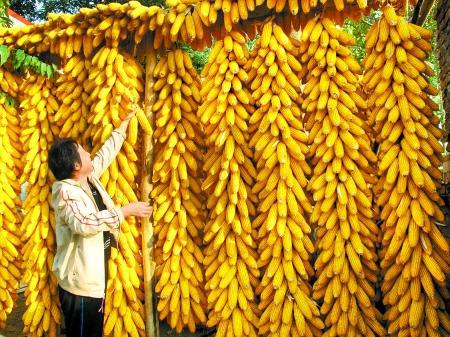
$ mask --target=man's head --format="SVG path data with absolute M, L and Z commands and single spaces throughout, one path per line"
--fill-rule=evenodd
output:
M 70 178 L 76 178 L 82 176 L 87 176 L 91 174 L 93 168 L 89 152 L 85 151 L 81 145 L 77 144 L 77 142 L 70 138 L 63 138 L 61 139 L 57 139 L 52 146 L 49 152 L 49 167 L 57 180 L 62 180 Z

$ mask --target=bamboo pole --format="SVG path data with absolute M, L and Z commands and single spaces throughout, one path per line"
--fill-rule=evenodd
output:
M 146 331 L 146 337 L 159 337 L 159 327 L 157 315 L 155 308 L 155 300 L 153 294 L 153 280 L 155 268 L 155 263 L 153 259 L 153 244 L 154 242 L 152 217 L 148 218 L 143 218 L 142 222 L 143 236 L 142 245 L 144 268 L 145 315 Z M 152 107 L 155 97 L 153 90 L 153 71 L 156 65 L 156 53 L 153 47 L 153 32 L 145 41 L 146 64 L 144 112 L 149 119 L 153 129 L 154 127 L 154 116 L 152 111 Z M 152 135 L 145 135 L 143 139 L 143 148 L 141 149 L 142 163 L 141 187 L 143 200 L 150 200 L 149 195 L 152 189 L 153 153 L 153 148 Z

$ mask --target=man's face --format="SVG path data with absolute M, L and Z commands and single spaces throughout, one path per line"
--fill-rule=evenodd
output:
M 85 150 L 82 146 L 78 144 L 77 146 L 79 155 L 81 160 L 81 165 L 76 164 L 76 168 L 79 173 L 79 174 L 88 175 L 92 173 L 93 169 L 90 153 Z

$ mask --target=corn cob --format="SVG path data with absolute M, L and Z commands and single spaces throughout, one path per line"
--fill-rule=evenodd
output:
M 353 38 L 339 28 L 328 17 L 312 18 L 306 25 L 315 27 L 311 30 L 304 30 L 301 36 L 301 60 L 305 67 L 303 74 L 305 83 L 302 107 L 306 112 L 305 125 L 309 133 L 311 160 L 314 166 L 312 177 L 307 188 L 312 194 L 315 203 L 310 222 L 317 224 L 317 240 L 316 244 L 319 254 L 315 262 L 316 278 L 313 288 L 313 298 L 323 301 L 320 310 L 325 319 L 325 336 L 353 336 L 363 334 L 369 336 L 385 336 L 385 331 L 380 323 L 381 315 L 375 307 L 373 301 L 375 294 L 374 285 L 377 281 L 377 258 L 375 247 L 379 230 L 375 224 L 370 189 L 370 185 L 374 183 L 372 163 L 376 162 L 376 157 L 371 148 L 370 140 L 366 132 L 367 128 L 363 111 L 366 107 L 365 101 L 361 96 L 357 83 L 361 68 L 356 60 L 352 57 L 348 47 L 354 43 Z
M 158 25 L 158 22 L 164 14 L 164 10 L 159 6 L 153 6 L 147 7 L 137 2 L 134 3 L 128 2 L 129 7 L 123 6 L 122 12 L 126 13 L 124 16 L 116 16 L 110 29 L 105 32 L 105 36 L 107 40 L 110 40 L 113 46 L 118 46 L 119 42 L 128 38 L 129 31 L 135 31 L 134 36 L 134 43 L 139 44 L 143 39 L 150 28 L 153 32 Z M 127 25 L 122 25 L 125 20 Z M 114 8 L 110 10 L 114 13 Z
M 383 303 L 388 307 L 385 318 L 388 322 L 388 333 L 392 336 L 436 336 L 449 331 L 448 318 L 443 301 L 448 299 L 445 282 L 446 275 L 449 271 L 449 246 L 437 226 L 445 218 L 439 207 L 444 204 L 437 191 L 441 174 L 437 167 L 441 164 L 442 145 L 438 142 L 443 133 L 439 128 L 439 118 L 432 113 L 438 107 L 430 97 L 438 91 L 428 83 L 427 77 L 432 75 L 432 70 L 425 61 L 427 52 L 431 50 L 431 31 L 407 22 L 388 5 L 383 8 L 383 14 L 370 30 L 366 39 L 365 75 L 363 81 L 365 89 L 369 94 L 370 121 L 377 135 L 379 184 L 374 188 L 381 211 L 382 227 L 382 246 L 381 255 Z
M 89 107 L 87 104 L 89 93 L 85 91 L 83 85 L 89 74 L 90 62 L 82 57 L 77 55 L 69 59 L 63 68 L 64 73 L 57 78 L 57 84 L 56 95 L 61 104 L 54 118 L 54 122 L 58 125 L 61 130 L 60 137 L 70 137 L 81 142 L 81 135 L 87 130 L 87 121 L 89 113 Z
M 236 26 L 248 19 L 250 13 L 254 11 L 256 7 L 263 4 L 263 1 L 247 0 L 218 0 L 210 1 L 208 0 L 198 1 L 191 14 L 187 14 L 185 18 L 186 26 L 186 35 L 194 35 L 193 33 L 189 34 L 189 29 L 193 32 L 195 27 L 195 34 L 193 42 L 193 47 L 200 47 L 196 49 L 202 49 L 206 46 L 211 45 L 211 37 L 209 31 L 217 40 L 223 40 L 228 33 L 235 30 Z M 255 25 L 243 25 L 238 29 L 244 29 L 248 36 L 253 39 L 256 33 Z M 293 0 L 289 2 L 290 8 L 291 13 L 298 13 L 299 10 L 297 0 Z M 280 5 L 276 8 L 278 13 L 285 8 L 286 1 L 279 1 Z M 184 3 L 177 4 L 173 3 L 176 8 L 188 5 Z M 156 35 L 162 34 L 163 29 L 156 29 Z M 191 0 L 181 0 L 181 2 L 189 1 Z
M 259 204 L 253 226 L 258 232 L 258 266 L 263 272 L 262 279 L 256 290 L 261 299 L 259 307 L 262 313 L 259 322 L 259 334 L 265 336 L 320 336 L 323 325 L 316 303 L 311 298 L 311 288 L 308 282 L 314 272 L 309 260 L 315 249 L 310 238 L 311 228 L 306 220 L 313 207 L 305 193 L 307 176 L 312 172 L 306 160 L 308 151 L 306 134 L 303 127 L 299 105 L 301 101 L 299 72 L 301 67 L 298 57 L 298 41 L 289 38 L 279 25 L 270 20 L 262 26 L 261 39 L 257 42 L 249 64 L 249 83 L 257 108 L 250 118 L 251 127 L 255 130 L 249 144 L 255 151 L 256 168 L 258 173 L 252 191 L 258 195 Z
M 4 140 L 4 145 L 9 149 L 8 151 L 11 156 L 14 163 L 14 174 L 16 178 L 21 176 L 24 165 L 21 154 L 22 150 L 22 145 L 19 138 L 21 130 L 20 121 L 20 116 L 18 106 L 13 102 L 3 99 L 1 104 L 4 111 L 3 113 L 6 117 L 6 131 L 5 135 L 8 139 Z M 19 98 L 19 88 L 22 82 L 21 78 L 15 75 L 4 68 L 0 68 L 0 96 L 2 92 L 17 101 Z M 12 148 L 7 144 L 9 143 L 12 147 Z
M 5 93 L 11 97 L 17 97 L 19 87 L 20 83 L 20 78 L 14 75 L 14 74 L 3 68 L 0 68 L 0 92 L 1 92 Z M 5 105 L 5 102 L 1 103 Z
M 90 107 L 90 113 L 88 117 L 88 126 L 81 140 L 82 144 L 93 144 L 92 153 L 96 153 L 102 144 L 111 134 L 114 128 L 119 126 L 122 120 L 131 112 L 133 103 L 137 105 L 140 101 L 140 96 L 143 91 L 142 70 L 140 66 L 129 54 L 125 53 L 114 47 L 104 46 L 93 57 L 88 79 L 83 82 L 84 91 L 91 94 L 85 104 Z M 107 295 L 105 301 L 105 321 L 104 332 L 105 336 L 140 336 L 144 331 L 143 286 L 142 282 L 143 274 L 141 250 L 139 244 L 141 240 L 140 225 L 134 217 L 129 217 L 121 225 L 118 247 L 113 247 L 109 264 L 109 276 L 107 286 Z M 115 203 L 121 205 L 138 200 L 135 192 L 137 188 L 135 179 L 138 175 L 138 161 L 137 150 L 139 146 L 138 137 L 140 131 L 151 134 L 151 126 L 143 111 L 137 106 L 136 116 L 131 118 L 125 142 L 122 148 L 107 170 L 100 179 Z
M 16 291 L 19 285 L 19 281 L 21 278 L 21 267 L 22 261 L 19 253 L 22 246 L 18 232 L 18 225 L 21 220 L 18 210 L 21 204 L 18 196 L 20 192 L 20 186 L 15 178 L 20 175 L 22 165 L 17 165 L 21 159 L 21 147 L 19 139 L 19 116 L 16 108 L 6 102 L 6 96 L 0 97 L 0 150 L 2 154 L 2 159 L 0 163 L 0 255 L 0 330 L 5 328 L 7 315 L 11 313 L 17 299 Z M 13 85 L 9 80 L 4 82 L 9 82 L 8 86 Z
M 159 296 L 157 308 L 161 320 L 166 319 L 170 326 L 179 333 L 186 325 L 192 333 L 196 331 L 196 324 L 206 324 L 206 299 L 204 292 L 203 254 L 201 250 L 202 239 L 201 238 L 206 214 L 202 206 L 204 199 L 201 192 L 201 164 L 203 159 L 202 146 L 202 135 L 198 119 L 195 113 L 200 102 L 200 79 L 192 65 L 189 55 L 179 48 L 161 57 L 153 72 L 155 80 L 153 88 L 157 99 L 153 107 L 157 127 L 153 135 L 155 141 L 153 175 L 154 188 L 151 194 L 154 206 L 155 259 L 157 267 L 156 273 L 158 280 L 155 289 Z
M 203 32 L 210 25 L 214 27 L 218 17 L 218 10 L 207 2 L 201 7 L 200 1 L 194 0 L 168 0 L 166 4 L 170 7 L 167 15 L 160 13 L 157 15 L 162 18 L 159 22 L 158 18 L 150 21 L 150 29 L 155 31 L 155 37 L 153 41 L 155 50 L 159 48 L 164 44 L 165 49 L 171 49 L 174 41 L 183 41 L 190 44 L 195 49 L 203 49 L 211 44 L 211 34 Z M 239 16 L 238 7 L 236 6 L 233 11 L 234 20 L 239 20 Z M 227 27 L 231 27 L 231 16 L 228 12 L 226 23 Z M 247 7 L 240 7 L 247 13 Z M 239 0 L 241 4 L 245 5 L 245 1 Z M 156 24 L 151 24 L 153 20 Z M 249 15 L 245 14 L 245 18 Z
M 201 92 L 202 104 L 198 111 L 198 116 L 205 127 L 207 152 L 203 168 L 206 176 L 201 188 L 208 194 L 207 205 L 209 216 L 205 227 L 204 240 L 207 245 L 204 250 L 204 260 L 207 298 L 209 313 L 207 327 L 217 326 L 216 337 L 231 336 L 257 336 L 258 312 L 254 290 L 258 282 L 259 273 L 257 264 L 256 245 L 250 218 L 255 215 L 255 196 L 250 190 L 256 176 L 256 171 L 251 160 L 253 154 L 247 144 L 249 139 L 248 120 L 253 110 L 251 105 L 253 100 L 249 92 L 244 86 L 248 76 L 244 66 L 249 56 L 245 43 L 245 38 L 240 32 L 234 31 L 217 42 L 209 56 L 208 62 L 202 73 L 204 80 Z
M 20 251 L 22 247 L 19 231 L 19 224 L 21 220 L 21 216 L 18 211 L 21 203 L 18 197 L 20 190 L 20 185 L 16 178 L 21 175 L 24 165 L 22 161 L 22 146 L 19 139 L 20 133 L 20 116 L 17 107 L 13 102 L 9 102 L 5 96 L 0 96 L 0 145 L 2 156 L 0 163 L 0 201 L 1 214 L 0 217 L 0 263 L 1 267 L 0 276 L 0 329 L 4 329 L 7 316 L 13 310 L 17 297 L 16 293 L 22 274 L 22 260 L 20 257 Z M 6 69 L 0 67 L 0 94 L 3 92 L 12 97 L 17 99 L 18 91 L 21 80 Z
M 216 0 L 211 2 L 207 0 L 203 0 L 197 4 L 195 11 L 197 12 L 202 24 L 208 27 L 213 26 L 218 23 L 217 20 L 220 17 L 219 14 L 223 14 L 223 26 L 227 32 L 231 32 L 233 30 L 233 26 L 248 18 L 250 12 L 254 11 L 257 5 L 257 3 L 253 0 L 224 0 L 226 1 Z
M 57 289 L 57 280 L 51 269 L 56 248 L 55 235 L 55 221 L 54 214 L 50 211 L 51 189 L 52 179 L 49 173 L 47 161 L 48 150 L 58 132 L 57 126 L 53 123 L 54 115 L 59 107 L 59 103 L 55 97 L 55 84 L 49 79 L 29 74 L 19 89 L 25 95 L 19 106 L 23 109 L 23 127 L 21 131 L 20 140 L 23 145 L 24 163 L 23 173 L 20 179 L 20 183 L 28 182 L 26 199 L 23 204 L 24 216 L 20 229 L 21 239 L 24 244 L 21 253 L 23 257 L 23 282 L 28 285 L 25 294 L 27 308 L 23 316 L 25 335 L 39 337 L 44 335 L 57 337 L 57 327 L 61 319 Z

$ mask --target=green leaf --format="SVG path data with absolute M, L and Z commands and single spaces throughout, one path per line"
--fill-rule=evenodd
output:
M 31 61 L 30 66 L 34 69 L 36 69 L 38 67 L 40 62 L 38 58 L 34 56 L 31 56 Z
M 12 62 L 14 70 L 19 70 L 21 67 L 22 62 L 20 61 L 18 60 L 20 59 L 14 58 Z
M 23 62 L 26 56 L 25 52 L 21 49 L 17 49 L 15 53 L 15 58 L 21 62 Z
M 4 26 L 8 27 L 12 26 L 12 22 L 10 18 L 8 13 L 8 9 L 10 6 L 10 1 L 8 0 L 0 0 L 0 26 Z
M 0 65 L 1 67 L 4 63 L 5 64 L 9 57 L 9 52 L 8 47 L 4 45 L 0 45 Z
M 52 67 L 51 65 L 46 64 L 46 74 L 48 78 L 51 78 L 53 74 Z
M 15 106 L 16 104 L 16 103 L 15 99 L 10 96 L 2 91 L 0 89 L 0 99 L 3 98 L 5 98 L 5 103 L 3 103 L 7 106 Z
M 25 68 L 29 68 L 32 60 L 32 56 L 28 55 L 27 54 L 23 63 L 23 67 Z
M 42 62 L 40 62 L 40 75 L 45 76 L 46 76 L 46 72 L 47 64 L 46 64 Z
M 24 51 L 20 49 L 17 49 L 14 54 L 13 62 L 13 66 L 15 70 L 17 70 L 21 69 L 23 62 L 24 61 L 26 56 Z
M 16 104 L 16 103 L 15 99 L 9 96 L 7 96 L 6 99 L 6 105 L 9 106 L 15 106 Z

